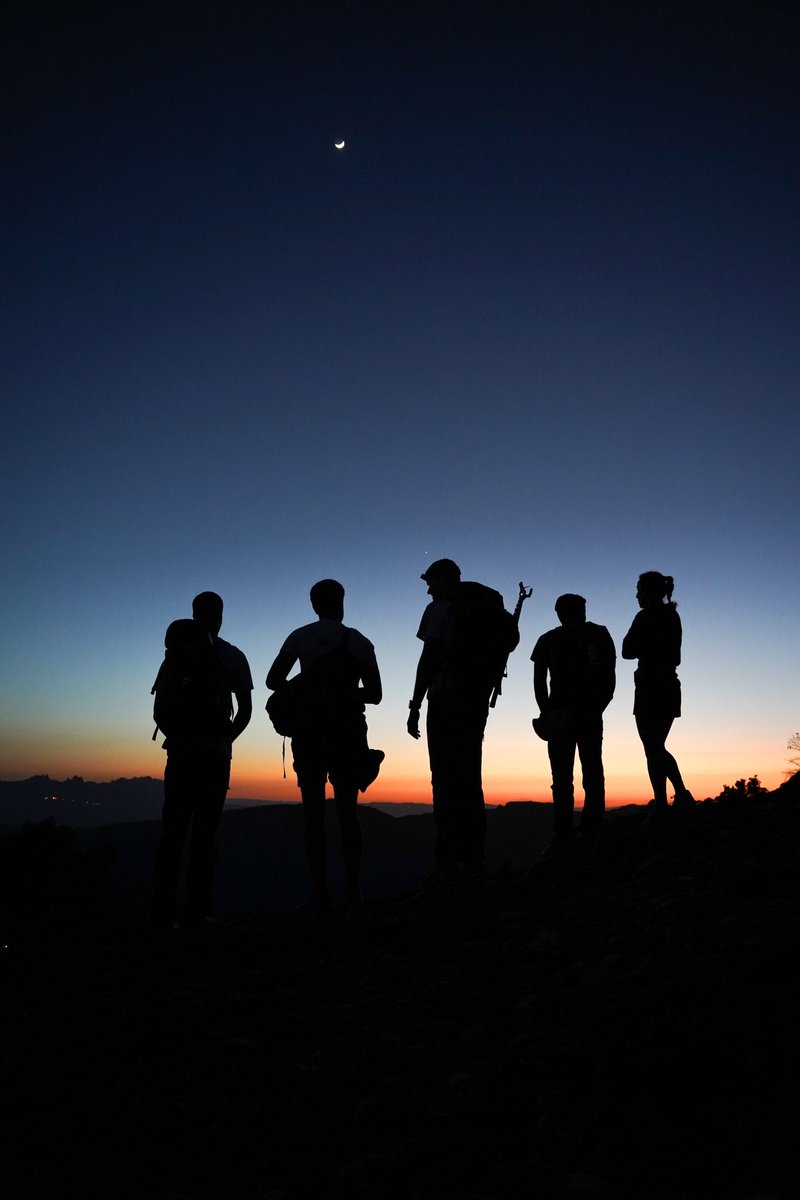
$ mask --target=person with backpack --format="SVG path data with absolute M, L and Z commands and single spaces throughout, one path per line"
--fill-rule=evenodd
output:
M 586 600 L 580 595 L 564 594 L 555 601 L 555 610 L 561 625 L 540 635 L 532 652 L 534 692 L 541 714 L 534 721 L 534 730 L 546 741 L 551 769 L 554 818 L 553 839 L 546 852 L 560 852 L 573 846 L 574 783 L 573 778 L 576 749 L 581 761 L 584 804 L 580 827 L 581 838 L 587 842 L 595 837 L 604 819 L 605 803 L 605 785 L 602 759 L 603 713 L 613 697 L 616 683 L 616 650 L 608 628 L 586 620 Z
M 291 632 L 269 669 L 265 683 L 279 701 L 282 695 L 291 696 L 291 704 L 283 715 L 288 725 L 276 725 L 291 737 L 293 763 L 303 806 L 305 851 L 312 883 L 311 909 L 327 909 L 331 903 L 326 871 L 325 800 L 327 780 L 331 782 L 341 836 L 345 875 L 345 903 L 359 905 L 362 840 L 357 808 L 358 795 L 375 777 L 383 752 L 368 749 L 365 705 L 381 703 L 382 685 L 373 644 L 357 630 L 343 625 L 345 588 L 338 581 L 326 578 L 312 585 L 309 599 L 318 619 Z M 276 718 L 271 696 L 267 709 L 275 724 Z M 300 667 L 300 675 L 288 678 L 297 661 Z
M 433 562 L 421 576 L 432 599 L 424 611 L 417 635 L 424 644 L 418 662 L 407 724 L 408 734 L 419 740 L 421 702 L 427 697 L 426 729 L 431 775 L 435 829 L 435 874 L 445 876 L 460 868 L 477 875 L 483 874 L 486 821 L 482 780 L 482 746 L 492 692 L 502 677 L 507 657 L 520 641 L 516 620 L 506 611 L 501 594 L 481 583 L 462 581 L 460 567 L 449 558 Z
M 240 649 L 219 637 L 224 603 L 218 594 L 206 591 L 195 597 L 192 607 L 193 618 L 171 622 L 165 637 L 165 656 L 153 687 L 155 728 L 165 735 L 166 762 L 161 837 L 155 860 L 152 920 L 156 927 L 175 928 L 177 909 L 177 892 L 183 848 L 190 831 L 185 926 L 201 926 L 210 920 L 215 858 L 215 838 L 229 786 L 233 743 L 251 721 L 253 683 L 247 659 Z

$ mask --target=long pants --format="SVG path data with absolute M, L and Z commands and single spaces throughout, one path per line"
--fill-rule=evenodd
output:
M 175 920 L 177 905 L 177 891 L 183 848 L 191 827 L 187 873 L 187 898 L 186 919 L 189 923 L 202 920 L 210 911 L 216 853 L 215 836 L 222 813 L 230 779 L 230 758 L 208 749 L 190 751 L 177 749 L 168 753 L 164 779 L 164 803 L 162 811 L 162 834 L 155 861 L 153 915 L 155 922 L 167 924 Z
M 479 869 L 483 866 L 486 820 L 482 782 L 482 744 L 488 713 L 489 696 L 485 690 L 453 687 L 429 698 L 427 708 L 427 738 L 431 772 L 434 818 L 436 830 L 435 859 L 437 868 L 449 868 L 462 864 L 470 869 Z
M 602 713 L 574 715 L 569 731 L 548 741 L 548 751 L 552 774 L 552 789 L 554 808 L 554 836 L 568 836 L 572 831 L 574 804 L 574 788 L 573 777 L 576 748 L 581 762 L 584 805 L 581 828 L 585 832 L 594 832 L 602 822 L 605 808 L 604 774 L 602 760 L 603 720 Z

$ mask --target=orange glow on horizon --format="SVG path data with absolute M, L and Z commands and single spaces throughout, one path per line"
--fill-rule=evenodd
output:
M 0 757 L 0 779 L 11 780 L 46 774 L 57 781 L 74 776 L 101 782 L 121 778 L 162 777 L 166 757 L 159 741 L 131 746 L 129 738 L 109 739 L 88 746 L 84 738 L 51 739 L 44 754 L 40 740 L 30 734 L 8 738 Z M 686 782 L 698 800 L 719 794 L 723 786 L 756 774 L 766 788 L 773 790 L 785 779 L 784 765 L 772 744 L 747 746 L 738 752 L 708 752 L 704 747 L 688 744 L 677 751 Z M 484 762 L 484 789 L 487 803 L 495 805 L 516 801 L 551 802 L 550 778 L 545 746 L 534 743 L 532 753 L 521 754 L 517 745 L 487 747 Z M 264 755 L 243 746 L 241 754 L 234 754 L 230 798 L 295 803 L 300 798 L 287 744 L 286 779 L 282 775 L 280 748 Z M 407 803 L 431 803 L 427 755 L 422 747 L 400 745 L 387 748 L 387 760 L 378 779 L 360 799 L 364 802 Z M 605 763 L 608 807 L 649 802 L 650 791 L 643 760 L 628 747 L 609 745 Z M 576 804 L 581 806 L 580 765 L 576 763 Z M 759 769 L 759 761 L 777 764 L 772 770 Z

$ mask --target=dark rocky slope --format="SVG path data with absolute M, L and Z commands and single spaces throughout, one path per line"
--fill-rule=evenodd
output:
M 3 1076 L 12 1114 L 5 1124 L 7 1193 L 19 1200 L 110 1197 L 126 1200 L 293 1200 L 299 1197 L 459 1198 L 631 1197 L 636 1199 L 800 1197 L 797 956 L 800 931 L 800 803 L 790 790 L 750 807 L 706 806 L 654 829 L 636 811 L 618 815 L 596 848 L 519 872 L 421 890 L 322 918 L 280 913 L 227 925 L 209 935 L 154 942 L 133 935 L 6 960 Z

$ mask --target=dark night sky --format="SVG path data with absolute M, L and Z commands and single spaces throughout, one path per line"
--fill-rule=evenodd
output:
M 799 7 L 793 3 L 563 3 L 401 6 L 388 15 L 366 5 L 11 6 L 3 18 L 4 142 L 3 558 L 7 579 L 2 601 L 4 686 L 0 773 L 7 777 L 42 770 L 98 777 L 160 772 L 161 752 L 149 745 L 149 692 L 165 626 L 205 587 L 226 597 L 225 634 L 248 653 L 256 682 L 256 718 L 240 743 L 234 791 L 294 798 L 293 784 L 278 782 L 280 745 L 262 717 L 265 670 L 288 630 L 311 618 L 306 590 L 317 577 L 336 575 L 348 588 L 347 618 L 376 642 L 388 696 L 370 726 L 388 755 L 382 786 L 391 797 L 424 795 L 426 754 L 404 734 L 426 562 L 445 554 L 513 600 L 521 578 L 535 587 L 505 695 L 486 736 L 487 795 L 545 797 L 549 781 L 544 746 L 529 733 L 534 708 L 527 657 L 560 592 L 579 591 L 619 643 L 634 614 L 636 575 L 651 567 L 673 575 L 685 629 L 684 718 L 672 738 L 689 782 L 701 794 L 754 771 L 774 785 L 784 768 L 783 742 L 798 725 L 797 551 Z M 645 798 L 643 763 L 631 716 L 631 666 L 625 663 L 607 725 L 609 794 Z

